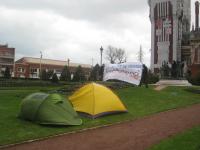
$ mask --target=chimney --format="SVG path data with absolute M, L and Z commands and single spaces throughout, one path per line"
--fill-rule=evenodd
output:
M 199 2 L 197 0 L 195 3 L 195 29 L 199 29 Z

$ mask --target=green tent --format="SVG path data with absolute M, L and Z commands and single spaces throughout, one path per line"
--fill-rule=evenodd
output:
M 40 124 L 59 125 L 80 125 L 82 124 L 82 120 L 78 117 L 78 115 L 74 110 L 72 107 L 71 103 L 67 100 L 66 100 L 61 96 L 57 94 L 56 94 L 35 93 L 28 96 L 22 101 L 20 114 L 19 115 L 20 118 L 36 122 Z

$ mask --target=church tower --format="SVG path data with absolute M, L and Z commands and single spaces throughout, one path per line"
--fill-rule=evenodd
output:
M 161 68 L 163 62 L 165 62 L 169 64 L 169 65 L 173 63 L 173 61 L 181 61 L 181 46 L 182 36 L 184 32 L 190 32 L 191 11 L 190 0 L 148 0 L 150 10 L 151 32 L 151 68 L 153 72 L 158 73 L 159 71 L 160 66 Z

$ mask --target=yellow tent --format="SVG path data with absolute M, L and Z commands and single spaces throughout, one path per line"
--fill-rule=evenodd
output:
M 107 114 L 118 112 L 127 112 L 127 110 L 123 104 L 120 100 L 117 95 L 114 94 L 111 90 L 104 86 L 95 83 L 91 83 L 84 86 L 75 92 L 69 99 L 72 103 L 74 108 L 76 111 L 85 113 L 90 115 L 94 118 L 95 118 L 102 115 Z

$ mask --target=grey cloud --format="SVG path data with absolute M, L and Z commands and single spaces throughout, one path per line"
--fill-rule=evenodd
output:
M 149 29 L 147 26 L 148 18 L 148 6 L 146 0 L 66 0 L 0 0 L 0 11 L 8 8 L 8 14 L 12 13 L 8 19 L 0 14 L 1 23 L 0 24 L 0 42 L 8 42 L 9 45 L 16 47 L 16 52 L 22 56 L 38 56 L 40 50 L 44 50 L 44 56 L 58 59 L 61 59 L 69 57 L 73 60 L 84 63 L 90 63 L 93 56 L 95 63 L 99 60 L 99 47 L 102 45 L 106 49 L 108 45 L 125 48 L 129 54 L 135 55 L 136 51 L 139 49 L 139 45 L 142 41 L 148 49 L 151 41 L 146 36 L 150 34 Z M 38 15 L 32 15 L 38 11 L 46 14 L 38 19 Z M 61 23 L 52 25 L 54 21 Z M 14 12 L 10 12 L 10 10 L 14 10 Z M 57 21 L 61 18 L 61 22 Z M 131 61 L 134 57 L 130 57 Z M 59 30 L 60 25 L 62 29 Z M 143 39 L 147 40 L 149 41 L 143 41 Z M 85 29 L 84 33 L 81 32 Z M 17 11 L 17 15 L 13 15 L 16 13 Z
M 42 50 L 48 47 L 54 47 L 57 43 L 57 42 L 62 40 L 58 37 L 53 37 L 54 33 L 52 33 L 51 28 L 47 27 L 48 23 L 48 21 L 43 24 L 37 23 L 41 20 L 39 19 L 33 18 L 34 15 L 27 19 L 26 17 L 18 15 L 11 15 L 12 17 L 11 19 L 10 16 L 4 17 L 1 16 L 3 14 L 0 14 L 1 23 L 0 24 L 0 43 L 3 44 L 8 43 L 10 47 L 15 47 L 16 49 L 16 53 L 18 53 L 18 55 L 24 55 L 33 56 L 38 54 L 40 50 Z M 35 19 L 32 23 L 31 19 Z
M 147 1 L 145 0 L 139 1 L 141 0 L 56 0 L 58 1 L 52 0 L 4 0 L 0 0 L 0 5 L 8 8 L 29 9 L 45 10 L 54 11 L 52 12 L 58 13 L 69 18 L 77 19 L 92 20 L 99 21 L 103 21 L 110 17 L 111 16 L 125 12 L 128 13 L 132 12 L 133 13 L 140 13 L 146 11 L 146 9 L 148 9 Z

